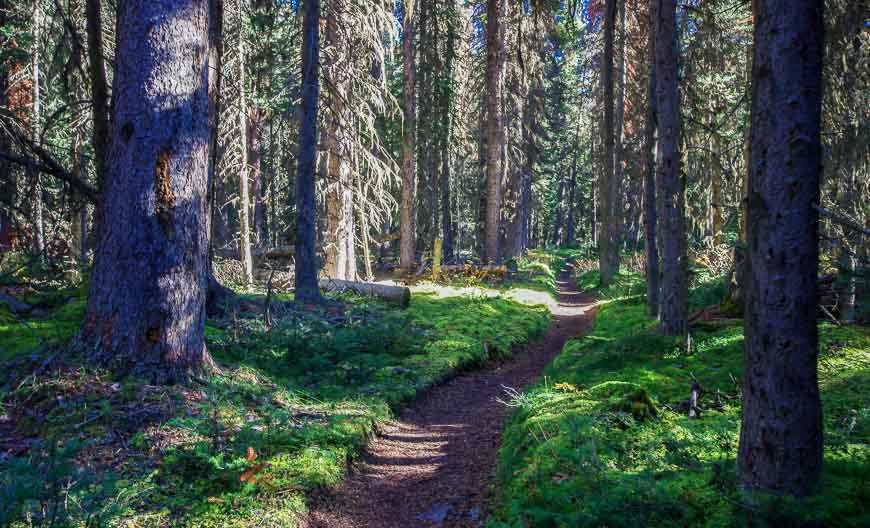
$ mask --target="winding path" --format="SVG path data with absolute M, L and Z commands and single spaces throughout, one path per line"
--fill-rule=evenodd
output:
M 351 474 L 341 486 L 320 495 L 311 507 L 307 528 L 362 528 L 471 527 L 480 526 L 494 475 L 501 435 L 509 409 L 495 398 L 505 399 L 504 387 L 520 388 L 534 382 L 548 363 L 558 354 L 566 340 L 584 333 L 590 328 L 594 315 L 594 303 L 590 297 L 577 291 L 568 269 L 564 269 L 557 280 L 557 302 L 550 306 L 554 318 L 547 331 L 509 361 L 491 369 L 465 374 L 429 391 L 402 413 L 399 420 L 383 426 L 367 448 L 366 456 L 353 465 Z

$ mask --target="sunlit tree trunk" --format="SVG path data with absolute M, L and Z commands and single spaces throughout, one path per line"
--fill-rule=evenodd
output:
M 341 68 L 346 64 L 340 57 L 344 52 L 340 49 L 341 43 L 339 37 L 337 13 L 333 12 L 326 20 L 325 44 L 332 50 L 332 60 L 326 70 L 326 85 L 330 87 L 329 96 L 329 111 L 326 121 L 326 147 L 328 153 L 326 167 L 326 183 L 327 237 L 325 249 L 325 267 L 327 275 L 332 278 L 355 281 L 357 275 L 355 249 L 355 221 L 354 217 L 355 197 L 349 157 L 350 149 L 346 126 L 350 119 L 347 103 L 348 85 L 347 72 Z
M 747 270 L 741 428 L 738 461 L 742 483 L 746 488 L 799 496 L 814 493 L 822 468 L 822 416 L 817 377 L 818 341 L 817 321 L 818 221 L 817 209 L 822 162 L 821 137 L 822 67 L 824 48 L 823 0 L 756 0 L 755 11 L 751 141 L 751 167 L 749 183 Z
M 209 146 L 208 56 L 209 0 L 124 0 L 119 11 L 114 117 L 108 158 L 101 217 L 109 219 L 99 231 L 82 339 L 91 353 L 91 361 L 123 373 L 134 373 L 154 382 L 182 382 L 201 372 L 208 357 L 204 341 L 207 246 L 206 196 Z
M 321 7 L 320 0 L 303 0 L 303 36 L 301 57 L 302 67 L 302 95 L 299 139 L 300 143 L 299 163 L 295 187 L 297 215 L 296 223 L 295 266 L 295 298 L 302 302 L 319 302 L 321 298 L 318 282 L 318 269 L 316 257 L 316 215 L 315 182 L 318 132 L 317 124 L 319 81 L 320 71 L 319 67 L 320 51 L 319 36 Z
M 404 119 L 402 135 L 402 183 L 400 207 L 400 267 L 408 271 L 414 266 L 415 254 L 414 204 L 415 197 L 414 188 L 416 181 L 416 148 L 415 144 L 416 136 L 416 90 L 413 16 L 415 0 L 405 0 L 404 5 L 403 34 L 403 85 Z
M 39 0 L 33 0 L 33 45 L 31 57 L 32 89 L 32 98 L 31 121 L 32 139 L 35 144 L 40 145 L 42 138 L 41 115 L 42 94 L 41 89 L 41 63 L 39 53 L 42 34 L 43 15 Z M 40 261 L 44 261 L 45 255 L 45 237 L 43 213 L 43 194 L 40 171 L 33 169 L 29 169 L 29 181 L 32 186 L 32 193 L 30 201 L 31 213 L 31 219 L 33 226 L 33 250 Z
M 253 264 L 251 250 L 250 225 L 250 209 L 249 168 L 248 126 L 247 67 L 247 46 L 245 26 L 248 0 L 237 0 L 239 28 L 238 45 L 237 51 L 239 95 L 238 134 L 240 139 L 239 187 L 239 251 L 245 285 L 250 286 L 253 282 Z
M 681 154 L 680 149 L 681 119 L 677 72 L 676 21 L 676 0 L 660 0 L 657 11 L 656 34 L 656 106 L 658 141 L 658 151 L 656 177 L 660 208 L 658 219 L 660 223 L 661 281 L 660 314 L 661 330 L 668 335 L 685 335 L 687 331 L 688 273 L 686 229 L 685 222 L 685 181 L 681 173 Z

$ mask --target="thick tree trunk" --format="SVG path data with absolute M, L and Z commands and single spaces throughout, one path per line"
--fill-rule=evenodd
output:
M 318 131 L 317 126 L 317 110 L 319 86 L 319 67 L 320 47 L 319 40 L 320 18 L 320 0 L 303 0 L 302 78 L 302 97 L 299 140 L 300 144 L 299 164 L 296 180 L 296 206 L 297 212 L 295 249 L 296 253 L 295 272 L 295 299 L 304 302 L 319 302 L 321 298 L 318 282 L 318 269 L 316 255 L 316 216 L 315 181 Z
M 606 0 L 604 20 L 604 56 L 601 66 L 602 70 L 603 100 L 604 107 L 602 131 L 602 140 L 604 149 L 604 161 L 599 184 L 599 195 L 600 233 L 598 239 L 600 279 L 602 285 L 609 285 L 618 271 L 619 262 L 618 227 L 615 211 L 615 192 L 614 131 L 614 89 L 613 85 L 614 61 L 614 31 L 616 8 L 616 0 Z
M 112 218 L 99 231 L 82 339 L 92 352 L 91 361 L 120 372 L 141 375 L 153 382 L 181 382 L 200 372 L 208 356 L 203 338 L 207 268 L 206 197 L 209 140 L 208 103 L 208 0 L 124 0 L 119 13 L 114 119 L 107 165 L 109 176 L 105 182 L 101 218 Z
M 101 188 L 106 175 L 106 158 L 110 140 L 109 133 L 109 93 L 105 65 L 102 34 L 102 0 L 86 0 L 86 19 L 89 67 L 91 84 L 93 125 L 93 146 L 98 187 Z
M 656 159 L 656 123 L 657 119 L 656 104 L 656 79 L 655 62 L 656 58 L 655 47 L 655 28 L 657 17 L 656 11 L 659 0 L 649 0 L 649 19 L 647 44 L 648 52 L 648 65 L 649 69 L 646 116 L 644 135 L 644 152 L 645 162 L 643 182 L 644 194 L 644 226 L 647 288 L 647 310 L 650 317 L 658 317 L 660 300 L 659 279 L 660 272 L 657 239 Z
M 656 27 L 656 107 L 658 138 L 658 152 L 656 176 L 661 209 L 658 216 L 660 222 L 661 278 L 661 299 L 660 310 L 661 330 L 668 335 L 685 335 L 687 331 L 688 273 L 686 230 L 685 225 L 685 181 L 681 173 L 680 135 L 681 129 L 680 101 L 677 76 L 676 17 L 676 0 L 659 0 Z
M 403 158 L 401 199 L 400 204 L 400 268 L 410 270 L 414 267 L 415 256 L 414 202 L 415 198 L 414 188 L 416 181 L 416 92 L 413 13 L 415 0 L 404 0 L 403 39 L 403 70 L 404 74 L 403 85 L 404 119 L 402 141 L 402 154 Z
M 756 0 L 755 10 L 750 179 L 749 185 L 748 252 L 745 316 L 744 367 L 741 428 L 738 461 L 742 483 L 747 488 L 800 496 L 812 494 L 819 479 L 822 463 L 822 418 L 817 375 L 818 343 L 817 321 L 818 219 L 817 209 L 821 171 L 821 131 L 822 65 L 824 45 L 823 0 Z
M 504 121 L 501 92 L 503 83 L 505 34 L 503 19 L 505 10 L 505 0 L 487 0 L 486 49 L 486 107 L 487 112 L 486 135 L 486 205 L 485 228 L 485 260 L 491 264 L 497 264 L 501 261 L 499 248 L 502 192 L 501 184 L 502 174 L 502 154 L 504 142 Z

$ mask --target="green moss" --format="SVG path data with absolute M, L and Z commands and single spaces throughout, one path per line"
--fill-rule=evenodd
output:
M 644 317 L 644 305 L 624 299 L 601 306 L 591 335 L 568 342 L 546 373 L 547 383 L 533 388 L 521 400 L 506 429 L 499 457 L 499 502 L 489 526 L 791 526 L 801 524 L 849 526 L 866 526 L 870 520 L 866 508 L 870 473 L 870 330 L 820 324 L 821 346 L 819 377 L 825 416 L 825 467 L 819 494 L 800 503 L 763 498 L 750 505 L 738 490 L 735 464 L 740 422 L 739 387 L 734 384 L 742 376 L 742 328 L 739 324 L 711 325 L 693 332 L 693 348 L 688 353 L 679 341 L 654 332 L 654 322 Z M 696 379 L 706 391 L 701 419 L 691 420 L 678 406 L 688 395 Z M 709 284 L 693 292 L 693 304 L 700 305 L 716 293 L 718 286 Z M 718 390 L 720 406 L 713 404 Z
M 82 510 L 60 506 L 71 526 L 96 510 L 95 504 L 114 504 L 112 481 L 140 491 L 110 511 L 99 510 L 100 522 L 141 526 L 294 526 L 304 517 L 306 496 L 311 490 L 341 482 L 350 460 L 359 455 L 378 422 L 392 418 L 394 411 L 427 388 L 461 371 L 509 356 L 517 346 L 546 328 L 550 315 L 544 308 L 524 306 L 501 298 L 454 297 L 442 299 L 417 294 L 408 310 L 399 311 L 367 299 L 346 297 L 340 326 L 327 321 L 335 313 L 298 314 L 279 320 L 268 330 L 258 318 L 210 321 L 205 330 L 208 349 L 222 370 L 194 387 L 146 389 L 139 380 L 122 380 L 115 388 L 106 373 L 89 373 L 82 369 L 44 375 L 2 395 L 3 403 L 26 402 L 42 418 L 16 423 L 17 431 L 43 439 L 47 447 L 80 436 L 97 444 L 117 434 L 127 435 L 122 443 L 128 458 L 102 469 L 76 489 Z M 34 448 L 26 456 L 0 461 L 0 491 L 0 497 L 12 496 L 20 481 L 41 492 L 7 511 L 0 507 L 0 526 L 23 518 L 24 512 L 50 511 L 58 499 L 44 487 L 47 467 L 66 466 L 74 477 L 85 455 Z M 69 333 L 52 334 L 53 338 L 66 339 L 80 326 L 84 303 L 80 301 L 55 310 L 48 327 L 34 325 L 37 340 L 47 340 L 46 328 L 69 324 Z M 157 407 L 170 414 L 153 424 L 129 429 L 128 419 L 136 423 L 135 410 Z

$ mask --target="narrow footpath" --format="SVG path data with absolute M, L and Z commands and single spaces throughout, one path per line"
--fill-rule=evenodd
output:
M 509 361 L 490 369 L 464 374 L 428 392 L 401 414 L 398 421 L 384 425 L 368 447 L 365 456 L 353 465 L 352 473 L 339 488 L 322 493 L 311 507 L 308 528 L 356 528 L 473 527 L 481 525 L 495 473 L 499 444 L 505 421 L 510 409 L 496 399 L 508 400 L 504 387 L 520 389 L 535 381 L 549 362 L 558 354 L 567 340 L 587 332 L 594 318 L 594 302 L 590 296 L 578 292 L 568 268 L 561 272 L 557 281 L 557 305 L 552 307 L 553 319 L 547 331 Z

